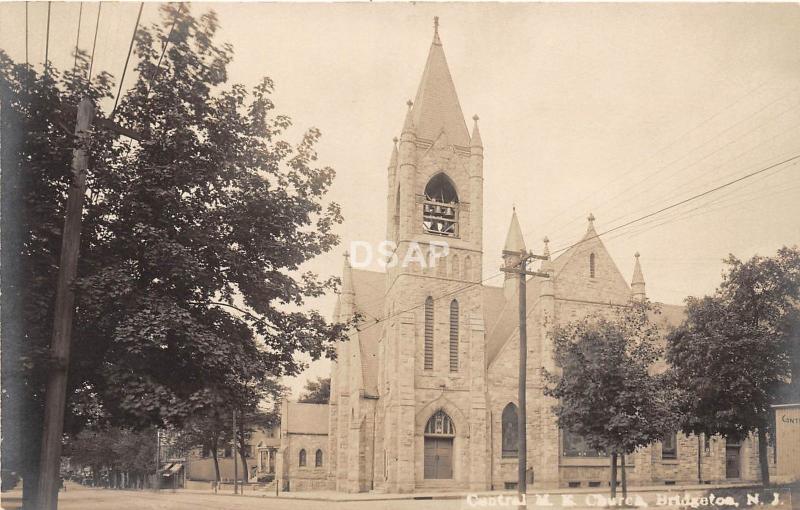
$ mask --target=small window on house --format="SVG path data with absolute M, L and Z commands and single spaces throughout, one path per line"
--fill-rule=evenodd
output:
M 677 459 L 677 433 L 672 433 L 665 437 L 664 441 L 662 443 L 662 459 Z
M 299 466 L 304 468 L 307 464 L 307 456 L 306 451 L 305 449 L 301 449 L 299 453 Z
M 426 233 L 453 237 L 458 235 L 458 197 L 452 181 L 443 173 L 438 173 L 426 184 L 423 208 L 423 226 Z
M 502 412 L 501 423 L 501 434 L 502 452 L 501 454 L 503 458 L 518 458 L 518 415 L 517 406 L 513 403 L 508 403 Z
M 454 372 L 458 371 L 459 328 L 459 305 L 457 300 L 452 300 L 450 306 L 450 371 Z
M 433 301 L 432 297 L 428 296 L 425 301 L 424 350 L 424 369 L 429 370 L 433 370 L 433 344 L 434 322 L 434 316 Z
M 323 453 L 321 449 L 317 449 L 315 455 L 315 467 L 322 467 L 323 465 Z
M 591 278 L 595 278 L 596 272 L 596 264 L 595 260 L 596 258 L 594 253 L 591 253 L 589 257 L 589 270 L 590 276 Z

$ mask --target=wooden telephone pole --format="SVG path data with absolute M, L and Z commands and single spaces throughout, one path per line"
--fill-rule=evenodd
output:
M 95 119 L 95 105 L 89 97 L 84 97 L 78 106 L 75 134 L 78 139 L 77 147 L 73 151 L 72 169 L 73 181 L 68 193 L 58 275 L 54 313 L 54 325 L 49 354 L 52 364 L 49 370 L 46 386 L 39 478 L 35 498 L 36 510 L 56 510 L 60 483 L 60 468 L 61 446 L 66 401 L 67 381 L 70 356 L 75 296 L 72 287 L 77 271 L 84 199 L 86 192 L 86 174 L 88 166 L 88 156 L 87 149 L 90 141 L 93 121 L 102 128 L 146 143 L 144 137 L 135 131 L 118 126 L 108 119 L 100 118 Z
M 78 145 L 73 152 L 72 168 L 74 179 L 68 193 L 55 303 L 53 335 L 50 348 L 50 357 L 53 363 L 48 375 L 45 398 L 44 425 L 41 455 L 41 461 L 36 503 L 38 510 L 56 510 L 60 478 L 59 474 L 62 438 L 75 297 L 72 287 L 76 274 L 80 243 L 81 221 L 86 185 L 86 173 L 88 165 L 87 149 L 95 108 L 90 98 L 84 98 L 78 108 L 75 134 L 78 139 Z
M 518 257 L 519 263 L 513 267 L 502 267 L 501 271 L 518 275 L 519 283 L 519 356 L 518 409 L 518 494 L 522 502 L 527 490 L 527 456 L 526 397 L 527 363 L 527 327 L 526 318 L 527 314 L 526 291 L 527 285 L 526 276 L 550 277 L 548 273 L 536 272 L 527 270 L 527 263 L 532 259 L 549 260 L 548 256 L 534 255 L 533 253 L 524 251 L 516 252 L 504 250 L 502 255 Z M 520 508 L 525 508 L 524 503 Z

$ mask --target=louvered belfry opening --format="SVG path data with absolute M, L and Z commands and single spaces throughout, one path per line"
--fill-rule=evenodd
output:
M 449 337 L 450 343 L 450 371 L 454 372 L 458 371 L 458 363 L 459 321 L 459 305 L 456 299 L 451 301 L 450 308 L 450 333 Z
M 429 370 L 433 370 L 433 346 L 434 324 L 434 316 L 433 301 L 432 297 L 428 296 L 425 302 L 425 313 L 424 364 L 424 369 Z
M 454 186 L 449 178 L 443 173 L 438 173 L 427 183 L 425 190 L 425 200 L 423 206 L 423 225 L 426 233 L 454 237 L 458 236 L 458 196 Z

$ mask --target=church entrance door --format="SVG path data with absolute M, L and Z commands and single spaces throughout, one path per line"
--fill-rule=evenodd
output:
M 425 437 L 424 470 L 424 479 L 452 479 L 453 475 L 452 470 L 452 466 L 453 438 L 431 437 Z

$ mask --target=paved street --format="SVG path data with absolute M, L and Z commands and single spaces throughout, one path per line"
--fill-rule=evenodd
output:
M 492 501 L 485 499 L 476 505 L 459 496 L 440 494 L 434 499 L 409 499 L 405 496 L 361 494 L 355 495 L 330 494 L 335 498 L 348 498 L 340 501 L 318 499 L 321 495 L 296 493 L 277 498 L 271 495 L 262 494 L 238 496 L 186 490 L 153 492 L 149 491 L 127 491 L 89 488 L 74 484 L 68 484 L 68 491 L 60 493 L 59 510 L 226 510 L 336 510 L 340 509 L 355 510 L 381 509 L 392 510 L 423 510 L 427 509 L 446 510 L 484 508 L 517 508 L 510 499 L 497 501 L 502 495 L 495 493 L 484 497 L 496 499 Z M 647 491 L 641 493 L 646 506 L 667 510 L 691 507 L 720 510 L 718 509 L 735 508 L 720 501 L 714 504 L 697 501 L 698 505 L 674 504 L 656 501 L 657 492 Z M 568 506 L 572 510 L 606 507 L 607 502 L 597 500 L 587 491 L 574 494 L 575 506 Z M 564 508 L 561 504 L 561 494 L 551 494 L 552 500 L 536 502 L 535 496 L 529 494 L 528 508 L 546 508 L 553 510 Z M 764 495 L 760 505 L 746 505 L 744 494 L 723 489 L 710 489 L 714 493 L 729 495 L 734 494 L 739 503 L 736 508 L 758 507 L 771 504 L 771 496 Z M 17 490 L 2 494 L 2 509 L 15 510 L 20 506 L 21 492 Z M 771 508 L 790 509 L 800 508 L 796 503 L 792 506 L 788 492 L 784 488 L 778 505 Z M 668 495 L 683 494 L 683 489 L 662 494 Z M 429 497 L 420 494 L 418 498 Z M 700 494 L 690 490 L 696 496 Z M 752 489 L 743 489 L 748 492 Z
M 464 499 L 425 501 L 399 500 L 377 501 L 373 500 L 338 502 L 284 498 L 277 499 L 273 496 L 240 496 L 181 491 L 172 492 L 128 491 L 89 488 L 78 485 L 70 484 L 67 491 L 60 494 L 59 503 L 59 510 L 221 510 L 273 510 L 333 510 L 338 508 L 352 510 L 365 510 L 378 508 L 390 510 L 410 509 L 430 509 L 444 510 L 466 508 Z M 19 509 L 21 494 L 20 490 L 2 494 L 2 509 L 7 510 Z

